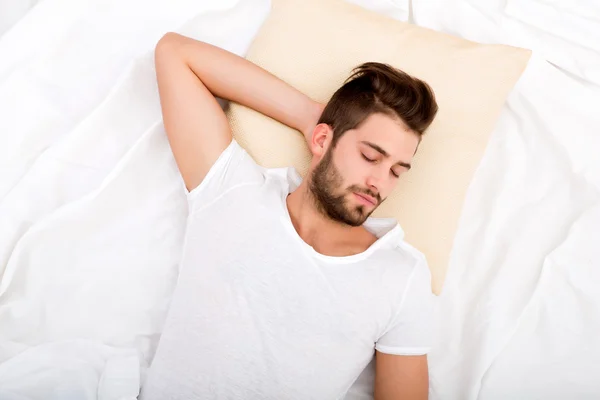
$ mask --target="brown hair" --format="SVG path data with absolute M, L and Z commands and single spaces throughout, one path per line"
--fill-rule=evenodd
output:
M 367 117 L 374 113 L 382 113 L 401 120 L 420 137 L 432 122 L 438 110 L 434 92 L 427 83 L 389 65 L 376 62 L 367 62 L 355 68 L 345 82 L 333 95 L 327 104 L 320 118 L 319 123 L 325 123 L 333 129 L 332 145 L 335 147 L 339 139 L 347 130 L 356 128 L 365 121 Z

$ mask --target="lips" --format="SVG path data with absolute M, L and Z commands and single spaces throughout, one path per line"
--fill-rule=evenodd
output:
M 377 200 L 374 198 L 368 195 L 360 193 L 354 192 L 354 194 L 360 199 L 358 200 L 362 199 L 365 202 L 371 205 L 375 205 L 377 204 Z

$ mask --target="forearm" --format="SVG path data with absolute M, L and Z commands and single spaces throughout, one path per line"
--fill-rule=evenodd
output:
M 168 47 L 172 50 L 168 56 L 180 57 L 201 81 L 212 94 L 218 97 L 238 103 L 255 110 L 297 130 L 304 134 L 315 125 L 320 113 L 319 105 L 307 96 L 262 68 L 243 58 L 218 47 L 173 33 L 167 33 L 157 47 L 157 52 L 162 47 Z

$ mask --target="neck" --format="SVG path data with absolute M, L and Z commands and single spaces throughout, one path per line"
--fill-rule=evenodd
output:
M 319 252 L 328 255 L 339 256 L 362 252 L 372 244 L 377 238 L 361 226 L 357 227 L 350 226 L 331 219 L 317 208 L 316 202 L 308 187 L 307 180 L 303 180 L 299 187 L 287 197 L 287 207 L 294 227 L 301 238 Z

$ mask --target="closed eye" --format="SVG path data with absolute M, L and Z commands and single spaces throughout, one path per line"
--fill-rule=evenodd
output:
M 372 163 L 376 163 L 377 161 L 378 160 L 369 158 L 362 153 L 361 154 L 362 158 L 366 160 L 367 162 Z M 399 174 L 397 173 L 392 169 L 390 172 L 395 178 L 399 178 Z
M 375 159 L 371 159 L 366 156 L 365 155 L 361 153 L 362 157 L 367 161 L 371 163 L 375 162 L 376 161 Z

